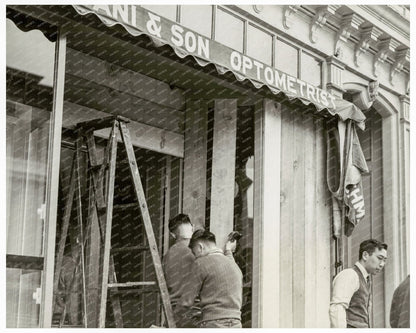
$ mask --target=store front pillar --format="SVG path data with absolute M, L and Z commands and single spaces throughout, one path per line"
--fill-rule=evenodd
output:
M 255 199 L 254 208 L 254 230 L 253 235 L 254 243 L 258 245 L 253 247 L 253 327 L 266 328 L 279 327 L 280 317 L 279 297 L 280 247 L 280 184 L 281 162 L 281 105 L 271 100 L 266 99 L 256 104 L 255 117 L 255 166 L 254 171 L 255 183 L 254 195 Z
M 185 114 L 185 133 L 184 144 L 185 148 L 184 157 L 184 180 L 183 203 L 183 213 L 188 214 L 195 228 L 203 228 L 205 224 L 206 185 L 207 144 L 207 115 L 208 111 L 206 102 L 202 100 L 190 100 L 186 103 L 187 107 Z
M 237 123 L 237 100 L 233 99 L 222 99 L 214 101 L 214 121 L 213 138 L 212 161 L 211 194 L 210 219 L 210 231 L 216 235 L 217 239 L 217 246 L 223 248 L 226 242 L 227 236 L 233 229 L 234 203 L 235 179 L 235 165 L 236 145 Z
M 401 207 L 400 236 L 401 252 L 400 257 L 402 258 L 401 269 L 401 281 L 406 277 L 410 270 L 410 228 L 409 209 L 410 205 L 409 198 L 409 186 L 410 182 L 409 175 L 409 169 L 410 163 L 409 159 L 410 153 L 410 120 L 409 116 L 410 106 L 410 100 L 408 95 L 402 95 L 400 98 L 401 103 L 400 118 L 400 168 L 401 180 L 400 178 L 401 186 Z

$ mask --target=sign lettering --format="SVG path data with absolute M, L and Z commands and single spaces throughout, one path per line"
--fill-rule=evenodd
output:
M 308 100 L 322 108 L 335 109 L 335 97 L 328 92 L 261 62 L 195 32 L 187 28 L 149 11 L 139 6 L 129 5 L 75 5 L 74 7 L 80 14 L 93 13 L 102 18 L 103 22 L 110 24 L 119 23 L 125 26 L 130 33 L 133 29 L 138 34 L 145 32 L 174 47 L 179 48 L 194 56 L 219 65 L 242 75 L 251 80 L 285 92 L 288 95 Z

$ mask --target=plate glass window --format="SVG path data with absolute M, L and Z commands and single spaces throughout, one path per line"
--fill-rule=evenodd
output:
M 55 48 L 56 43 L 50 40 L 39 30 L 21 31 L 12 20 L 7 19 L 6 24 L 6 168 L 6 231 L 7 235 L 6 248 L 6 323 L 7 327 L 39 327 L 39 318 L 41 289 L 43 266 L 44 222 L 46 209 L 45 200 L 47 177 L 48 152 L 53 96 L 53 87 Z

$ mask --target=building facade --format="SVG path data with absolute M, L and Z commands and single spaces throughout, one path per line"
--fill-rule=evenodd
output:
M 70 220 L 69 239 L 64 255 L 71 260 L 79 249 L 77 214 L 64 209 L 71 187 L 71 168 L 76 142 L 75 124 L 116 114 L 129 118 L 129 128 L 159 251 L 163 257 L 171 242 L 167 227 L 168 219 L 180 212 L 189 214 L 195 226 L 207 228 L 216 234 L 219 246 L 223 245 L 229 232 L 236 229 L 243 234 L 235 256 L 244 276 L 242 320 L 244 327 L 329 327 L 328 311 L 332 279 L 341 268 L 350 266 L 357 260 L 359 243 L 366 238 L 376 238 L 389 244 L 389 258 L 384 271 L 374 278 L 372 320 L 373 327 L 389 327 L 389 311 L 394 288 L 409 274 L 409 151 L 410 6 L 312 5 L 176 5 L 28 6 L 9 5 L 7 9 L 7 87 L 6 91 L 7 179 L 6 187 L 7 235 L 7 327 L 49 327 L 57 325 L 59 310 L 56 304 L 56 256 L 65 218 Z M 366 213 L 348 238 L 343 232 L 334 238 L 335 209 L 328 185 L 335 172 L 331 167 L 328 133 L 333 121 L 341 123 L 350 121 L 356 124 L 359 140 L 369 171 L 361 176 Z M 82 271 L 68 264 L 75 273 L 70 289 L 71 300 L 65 325 L 97 327 L 100 303 L 98 290 L 100 249 L 102 245 L 97 217 L 85 235 L 85 265 Z M 158 293 L 133 292 L 120 296 L 124 327 L 147 327 L 164 324 L 163 313 Z M 145 233 L 136 207 L 129 208 L 122 217 L 114 212 L 112 248 L 145 244 Z M 117 277 L 120 281 L 155 280 L 149 252 L 114 254 Z M 115 203 L 125 205 L 132 203 L 132 189 L 124 169 L 120 168 L 116 177 Z M 84 150 L 79 170 L 82 207 L 78 214 L 88 216 L 88 166 Z M 99 156 L 103 156 L 109 131 L 95 131 Z M 111 311 L 107 310 L 107 327 L 116 326 Z M 82 280 L 86 289 L 86 304 L 82 305 Z

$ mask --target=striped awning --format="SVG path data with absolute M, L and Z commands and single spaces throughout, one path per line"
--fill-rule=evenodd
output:
M 360 128 L 364 129 L 365 117 L 361 110 L 351 103 L 331 94 L 327 91 L 290 75 L 213 40 L 177 23 L 137 5 L 72 5 L 80 15 L 95 14 L 106 26 L 120 25 L 133 36 L 147 35 L 151 38 L 156 46 L 169 45 L 180 58 L 191 56 L 201 67 L 212 63 L 216 68 L 219 74 L 223 74 L 231 71 L 238 81 L 249 80 L 257 89 L 266 86 L 275 94 L 284 93 L 290 99 L 297 99 L 306 105 L 313 104 L 318 111 L 326 109 L 330 114 L 339 116 L 342 120 L 353 119 Z

